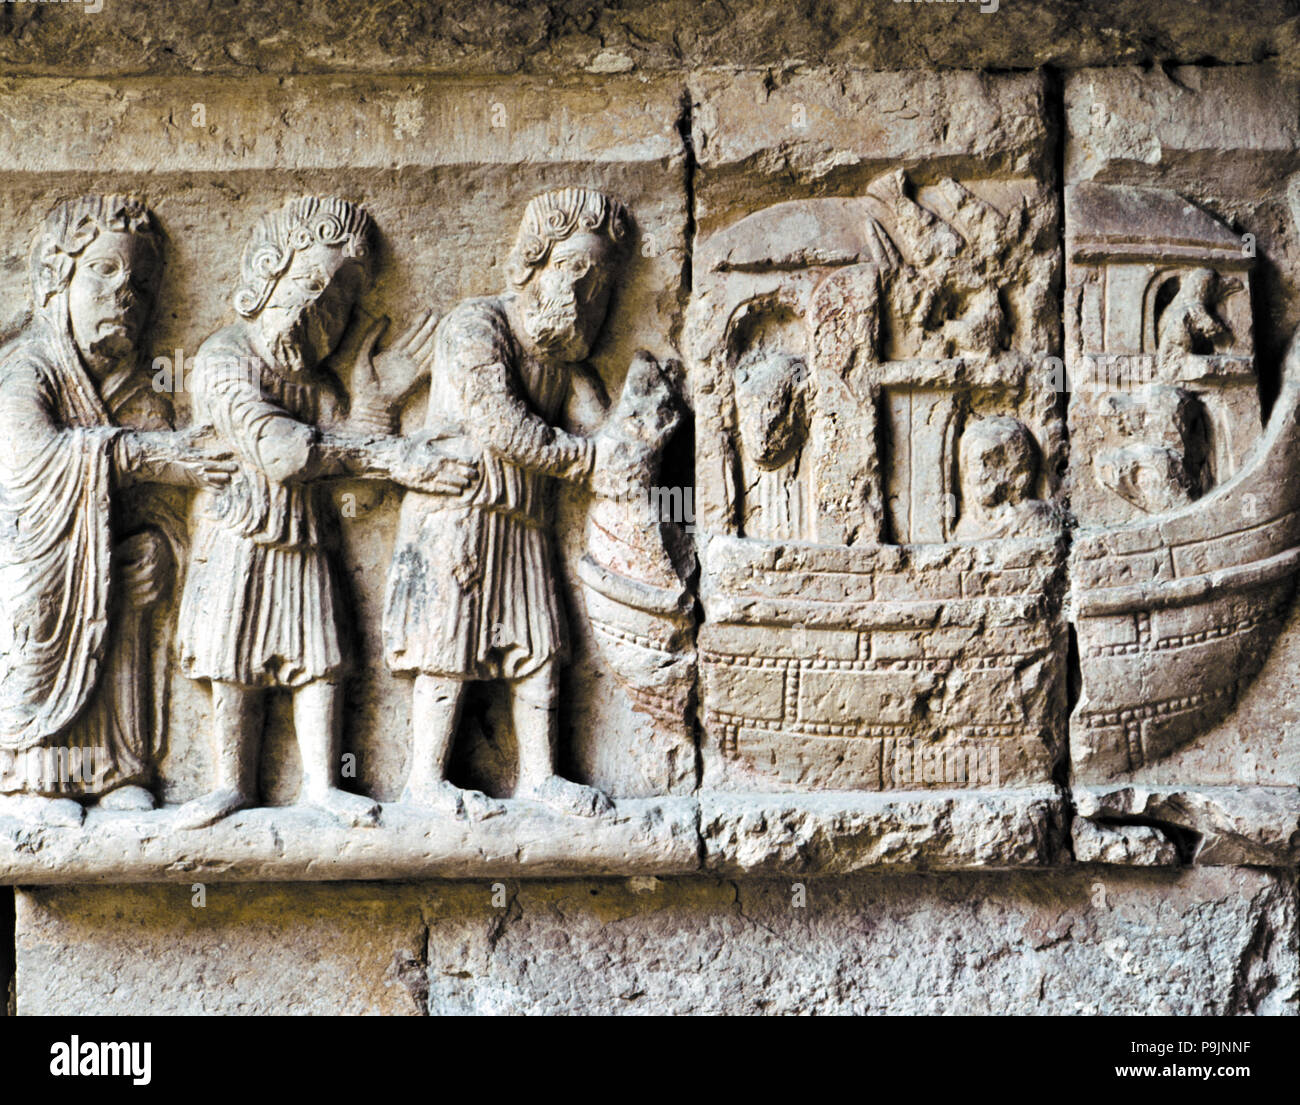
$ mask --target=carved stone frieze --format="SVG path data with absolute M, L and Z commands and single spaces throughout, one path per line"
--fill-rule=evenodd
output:
M 26 305 L 0 346 L 0 880 L 10 882 L 413 878 L 499 876 L 848 873 L 861 869 L 1296 863 L 1300 712 L 1281 706 L 1300 674 L 1295 586 L 1300 548 L 1300 345 L 1283 346 L 1300 321 L 1300 155 L 1290 132 L 1251 132 L 1252 178 L 1207 116 L 1183 120 L 1159 79 L 1123 70 L 1070 75 L 1058 89 L 1041 73 L 818 73 L 612 76 L 597 100 L 581 82 L 499 81 L 479 135 L 479 90 L 397 78 L 261 84 L 242 137 L 197 134 L 156 174 L 156 138 L 138 115 L 124 115 L 105 139 L 100 168 L 121 191 L 98 192 L 58 150 L 18 172 L 0 224 L 30 264 L 0 276 Z M 311 142 L 284 123 L 313 96 L 331 108 Z M 1203 75 L 1205 102 L 1223 109 L 1241 76 Z M 82 86 L 38 91 L 76 118 Z M 1047 101 L 1061 94 L 1068 124 L 1059 135 Z M 162 112 L 156 92 L 132 85 L 134 101 Z

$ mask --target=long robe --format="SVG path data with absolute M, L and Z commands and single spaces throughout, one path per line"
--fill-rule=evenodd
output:
M 65 329 L 40 317 L 0 352 L 0 792 L 29 791 L 47 794 L 92 794 L 126 782 L 147 781 L 156 733 L 149 697 L 149 665 L 139 617 L 120 624 L 122 573 L 147 581 L 163 552 L 150 536 L 141 534 L 123 547 L 115 564 L 111 510 L 115 473 L 126 470 L 121 429 L 114 426 Z M 135 612 L 158 596 L 141 594 Z M 53 765 L 54 752 L 68 761 Z

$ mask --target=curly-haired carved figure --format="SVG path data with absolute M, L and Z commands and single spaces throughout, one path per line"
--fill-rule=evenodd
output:
M 388 663 L 394 671 L 414 674 L 413 756 L 406 801 L 479 817 L 497 808 L 484 795 L 455 788 L 445 777 L 467 681 L 506 682 L 520 757 L 516 797 L 535 798 L 569 813 L 597 815 L 611 806 L 598 790 L 560 778 L 556 770 L 556 695 L 566 643 L 554 570 L 546 496 L 552 479 L 591 485 L 617 496 L 639 461 L 621 438 L 605 429 L 586 437 L 556 427 L 562 414 L 605 407 L 599 381 L 583 364 L 601 330 L 629 236 L 629 217 L 621 204 L 595 191 L 571 187 L 537 196 L 527 206 L 508 266 L 509 288 L 501 295 L 462 301 L 438 326 L 431 373 L 430 418 L 456 418 L 483 455 L 481 481 L 473 492 L 455 499 L 408 493 L 404 502 L 386 602 L 384 624 Z
M 179 811 L 178 824 L 198 828 L 254 803 L 267 691 L 279 688 L 292 692 L 294 724 L 304 772 L 299 801 L 326 810 L 347 824 L 374 824 L 379 813 L 375 802 L 339 789 L 340 689 L 350 662 L 335 571 L 337 521 L 321 482 L 336 477 L 387 479 L 435 495 L 461 492 L 474 476 L 474 464 L 445 456 L 431 440 L 358 433 L 322 433 L 317 425 L 320 382 L 316 369 L 339 345 L 370 274 L 372 222 L 362 208 L 335 198 L 304 197 L 259 220 L 245 249 L 234 303 L 239 319 L 208 338 L 199 349 L 192 377 L 195 420 L 212 425 L 238 458 L 239 470 L 228 488 L 201 496 L 191 561 L 180 612 L 179 638 L 182 667 L 189 676 L 211 682 L 218 787 Z
M 161 533 L 151 527 L 126 535 L 115 498 L 132 483 L 162 483 L 192 487 L 220 486 L 234 467 L 198 445 L 195 435 L 168 429 L 169 411 L 144 409 L 151 398 L 140 363 L 162 273 L 162 236 L 143 201 L 124 195 L 92 195 L 61 203 L 51 211 L 34 240 L 31 255 L 32 317 L 0 354 L 0 793 L 5 807 L 31 819 L 77 823 L 82 817 L 81 799 L 118 809 L 149 809 L 158 729 L 148 643 L 153 608 L 171 585 L 173 559 Z

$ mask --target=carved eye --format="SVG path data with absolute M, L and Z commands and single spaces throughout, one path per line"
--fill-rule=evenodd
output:
M 306 274 L 295 278 L 296 285 L 303 290 L 313 296 L 318 295 L 325 290 L 326 284 L 322 278 L 315 274 Z
M 100 258 L 88 262 L 86 267 L 97 276 L 106 278 L 114 276 L 120 271 L 120 263 L 110 258 Z

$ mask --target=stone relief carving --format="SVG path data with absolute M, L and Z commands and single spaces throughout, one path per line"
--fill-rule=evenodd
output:
M 889 789 L 1045 781 L 1061 751 L 1058 718 L 1064 706 L 1063 513 L 1051 504 L 1063 430 L 1055 392 L 1035 367 L 1033 352 L 1050 353 L 1053 209 L 1028 188 L 995 204 L 978 196 L 981 185 L 942 178 L 918 200 L 906 175 L 896 170 L 877 179 L 862 198 L 794 201 L 751 214 L 702 243 L 689 331 L 697 413 L 705 620 L 700 632 L 703 685 L 705 784 L 735 788 Z
M 163 273 L 163 238 L 150 211 L 135 197 L 96 194 L 62 203 L 49 213 L 33 242 L 30 263 L 32 309 L 28 320 L 0 354 L 0 705 L 0 791 L 5 809 L 38 821 L 79 824 L 84 800 L 115 809 L 151 809 L 154 760 L 162 735 L 157 707 L 165 685 L 152 660 L 153 609 L 172 582 L 175 550 L 163 530 L 115 504 L 133 483 L 163 483 L 191 487 L 221 486 L 234 468 L 219 450 L 203 448 L 195 434 L 165 429 L 171 413 L 141 382 L 145 335 Z
M 686 583 L 695 568 L 693 554 L 670 536 L 681 537 L 656 500 L 653 483 L 665 448 L 679 429 L 683 412 L 680 364 L 663 364 L 642 353 L 631 364 L 620 399 L 607 418 L 605 430 L 614 449 L 624 453 L 628 486 L 615 496 L 606 486 L 596 492 L 587 516 L 586 553 L 579 567 L 586 612 L 606 659 L 637 710 L 649 715 L 665 732 L 688 736 L 697 674 L 694 648 L 695 596 Z
M 238 319 L 203 342 L 193 372 L 194 416 L 238 457 L 238 468 L 227 486 L 202 492 L 196 505 L 197 524 L 179 617 L 179 652 L 185 674 L 211 683 L 217 789 L 180 810 L 178 825 L 199 828 L 256 802 L 258 762 L 268 690 L 289 689 L 303 772 L 300 798 L 352 824 L 373 824 L 379 814 L 375 802 L 340 788 L 342 682 L 350 661 L 343 596 L 337 582 L 336 520 L 319 487 L 324 480 L 345 476 L 388 480 L 435 495 L 456 495 L 467 488 L 475 472 L 473 463 L 451 455 L 432 437 L 418 440 L 351 432 L 322 433 L 319 427 L 320 366 L 339 345 L 370 272 L 373 226 L 365 210 L 336 198 L 303 197 L 258 221 L 244 249 L 234 303 Z
M 1070 406 L 1072 506 L 1081 524 L 1070 553 L 1073 609 L 1083 686 L 1071 723 L 1076 776 L 1085 783 L 1116 778 L 1167 755 L 1223 718 L 1261 667 L 1289 607 L 1300 549 L 1293 485 L 1297 377 L 1292 346 L 1267 431 L 1263 431 L 1254 361 L 1248 278 L 1251 256 L 1228 227 L 1168 190 L 1087 183 L 1067 192 L 1069 360 L 1076 379 Z
M 648 354 L 638 355 L 629 372 L 622 399 L 607 421 L 603 385 L 584 363 L 602 329 L 632 231 L 624 205 L 591 189 L 568 188 L 542 194 L 528 204 L 508 264 L 509 287 L 500 295 L 463 301 L 438 324 L 428 357 L 430 429 L 450 419 L 464 432 L 483 471 L 472 488 L 454 498 L 408 493 L 404 501 L 385 604 L 384 631 L 387 662 L 394 672 L 413 675 L 412 760 L 404 800 L 482 819 L 501 808 L 478 791 L 464 791 L 446 779 L 465 689 L 469 682 L 492 681 L 506 685 L 519 759 L 516 793 L 584 817 L 609 812 L 612 803 L 598 789 L 564 779 L 557 773 L 557 698 L 568 647 L 549 529 L 548 484 L 558 480 L 590 487 L 598 498 L 588 517 L 592 548 L 584 574 L 593 621 L 642 704 L 682 712 L 685 682 L 673 656 L 688 598 L 653 524 L 621 505 L 635 499 L 646 505 L 652 468 L 675 425 L 675 388 Z M 659 676 L 664 655 L 672 672 Z
M 1076 782 L 1105 783 L 1170 754 L 1223 718 L 1262 665 L 1292 601 L 1300 522 L 1289 492 L 1299 371 L 1293 349 L 1266 429 L 1254 367 L 1249 260 L 1225 225 L 1168 190 L 1091 183 L 1066 190 L 1065 377 L 1056 372 L 1057 207 L 1042 184 L 890 171 L 853 196 L 779 202 L 714 230 L 698 243 L 683 342 L 686 363 L 635 355 L 611 404 L 591 359 L 632 255 L 634 220 L 621 201 L 589 187 L 544 191 L 526 205 L 497 294 L 429 306 L 387 347 L 355 318 L 375 275 L 378 230 L 364 207 L 335 197 L 300 196 L 257 221 L 242 251 L 232 321 L 204 340 L 191 367 L 191 426 L 182 430 L 142 369 L 162 277 L 163 233 L 147 206 L 131 196 L 83 196 L 53 210 L 32 245 L 32 315 L 0 353 L 0 811 L 32 824 L 77 826 L 86 803 L 139 814 L 154 807 L 170 667 L 211 690 L 209 792 L 166 814 L 171 827 L 202 830 L 258 803 L 270 694 L 287 692 L 302 775 L 297 802 L 347 830 L 380 824 L 382 804 L 342 778 L 350 677 L 363 645 L 411 688 L 408 771 L 394 817 L 460 822 L 466 833 L 499 833 L 530 802 L 590 824 L 619 821 L 619 796 L 568 777 L 559 714 L 574 617 L 586 619 L 603 670 L 651 729 L 699 742 L 703 792 L 990 790 L 1052 785 L 1069 753 Z M 360 478 L 401 494 L 378 639 L 355 632 L 331 483 Z M 470 684 L 502 690 L 519 759 L 512 802 L 457 785 L 451 767 Z M 656 481 L 688 418 L 694 418 L 697 511 L 694 541 L 662 514 Z M 582 502 L 576 604 L 565 603 L 554 493 L 564 483 Z M 346 420 L 326 416 L 322 397 L 337 384 L 346 394 Z M 1138 815 L 1114 795 L 1096 799 L 1100 819 Z M 401 413 L 427 388 L 427 407 L 402 430 Z M 1072 642 L 1080 684 L 1071 703 Z M 89 763 L 75 778 L 58 760 Z

